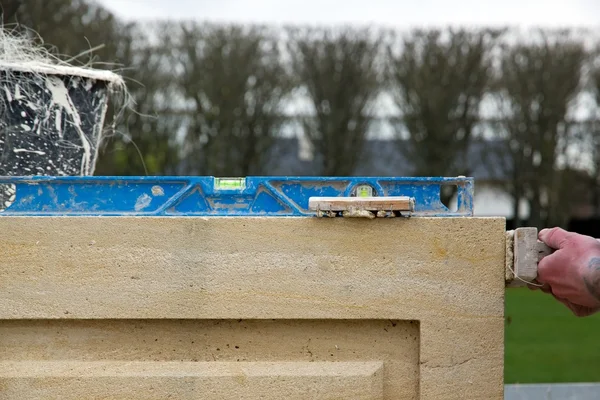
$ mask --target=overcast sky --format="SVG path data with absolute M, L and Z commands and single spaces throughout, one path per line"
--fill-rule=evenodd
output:
M 600 25 L 600 0 L 339 0 L 98 0 L 118 15 L 127 19 L 186 18 L 219 21 L 286 23 L 319 23 L 332 24 L 343 23 L 374 24 L 400 27 L 398 28 L 428 25 L 465 24 L 495 24 L 517 26 L 579 26 L 594 27 Z

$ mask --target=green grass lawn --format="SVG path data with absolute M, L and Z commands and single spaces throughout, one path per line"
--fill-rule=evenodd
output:
M 507 289 L 506 294 L 505 355 L 505 383 L 587 382 L 600 382 L 600 315 L 578 319 L 565 307 L 550 296 L 538 291 L 532 291 L 526 289 Z

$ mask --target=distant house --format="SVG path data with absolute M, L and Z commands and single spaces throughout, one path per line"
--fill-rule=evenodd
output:
M 475 202 L 474 206 L 475 214 L 479 216 L 501 216 L 509 219 L 513 219 L 513 207 L 511 197 L 501 189 L 501 184 L 507 180 L 500 167 L 494 172 L 483 162 L 498 153 L 489 152 L 491 146 L 498 145 L 498 142 L 475 143 L 471 146 L 467 157 L 472 172 L 468 175 L 475 179 Z M 280 138 L 276 142 L 268 159 L 267 166 L 265 170 L 267 175 L 285 176 L 311 176 L 318 175 L 321 161 L 320 156 L 313 151 L 309 143 L 301 138 Z M 353 175 L 358 176 L 411 176 L 411 166 L 398 149 L 398 144 L 384 139 L 375 139 L 366 142 L 362 158 Z M 527 207 L 523 201 L 520 212 L 522 218 L 527 217 Z M 491 165 L 501 165 L 500 161 Z

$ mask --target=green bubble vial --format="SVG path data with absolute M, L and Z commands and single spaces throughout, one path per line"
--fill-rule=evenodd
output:
M 246 182 L 245 178 L 215 178 L 214 182 L 214 186 L 216 190 L 243 190 L 246 186 Z

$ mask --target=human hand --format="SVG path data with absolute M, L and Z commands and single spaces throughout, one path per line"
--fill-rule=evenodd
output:
M 542 259 L 538 265 L 538 274 L 537 281 L 542 285 L 541 290 L 551 295 L 566 306 L 576 315 L 581 317 L 591 315 L 600 311 L 600 241 L 591 237 L 570 232 L 557 228 L 540 230 L 539 239 L 556 251 Z M 529 288 L 537 288 L 530 285 Z

